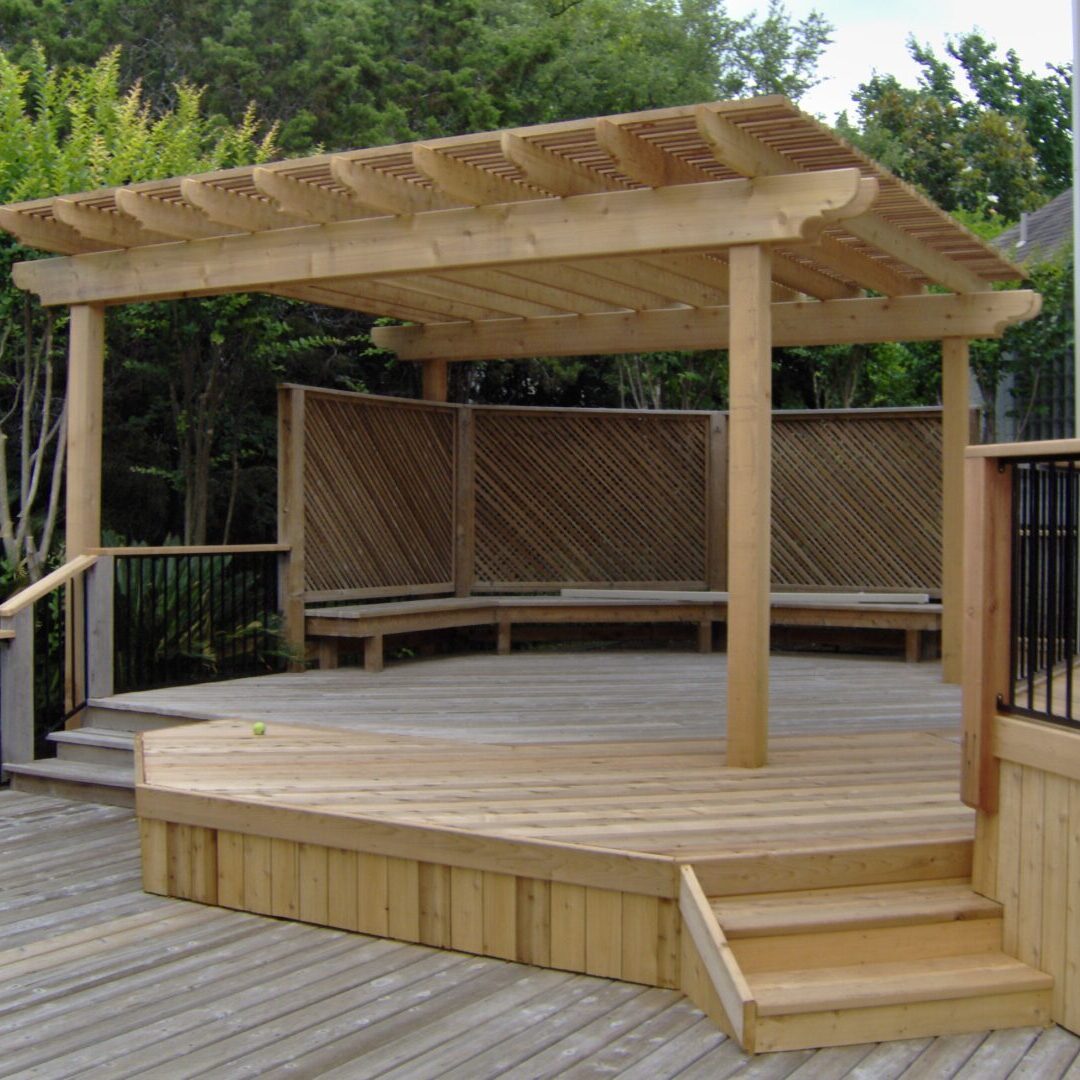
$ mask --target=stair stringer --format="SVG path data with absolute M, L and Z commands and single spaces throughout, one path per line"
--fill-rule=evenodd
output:
M 708 901 L 692 866 L 680 865 L 679 908 L 682 921 L 680 980 L 683 993 L 746 1051 L 754 1053 L 757 1015 L 756 1001 Z

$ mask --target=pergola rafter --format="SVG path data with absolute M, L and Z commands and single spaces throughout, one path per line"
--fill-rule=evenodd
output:
M 740 656 L 729 685 L 730 761 L 758 765 L 765 755 L 768 610 L 770 359 L 771 346 L 939 339 L 946 341 L 946 553 L 943 574 L 945 671 L 959 677 L 959 473 L 968 417 L 966 342 L 1038 313 L 1039 297 L 1027 292 L 994 292 L 993 283 L 1022 277 L 1021 271 L 935 206 L 779 96 L 660 110 L 332 154 L 0 207 L 0 226 L 27 244 L 62 256 L 18 264 L 15 279 L 47 304 L 73 306 L 68 524 L 69 553 L 98 544 L 100 447 L 102 317 L 106 305 L 256 290 L 414 323 L 378 329 L 375 340 L 404 359 L 423 361 L 425 396 L 445 398 L 448 360 L 727 347 L 731 364 L 729 482 L 738 520 L 729 521 L 729 633 Z

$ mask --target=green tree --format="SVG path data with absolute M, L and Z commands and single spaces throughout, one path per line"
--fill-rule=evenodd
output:
M 1071 181 L 1070 68 L 1051 65 L 1044 77 L 1024 69 L 1014 51 L 999 59 L 996 46 L 974 31 L 949 42 L 946 53 L 958 64 L 967 84 L 965 93 L 957 84 L 953 67 L 930 48 L 909 40 L 909 50 L 920 69 L 917 87 L 904 86 L 892 75 L 876 75 L 854 92 L 855 121 L 840 117 L 839 131 L 899 176 L 921 188 L 946 210 L 980 216 L 1002 228 L 1063 190 Z
M 40 47 L 31 52 L 28 65 L 20 67 L 0 52 L 0 202 L 10 202 L 265 159 L 274 153 L 273 131 L 260 136 L 254 114 L 249 111 L 237 126 L 208 119 L 201 113 L 199 91 L 188 85 L 178 85 L 176 109 L 155 113 L 144 101 L 138 86 L 122 90 L 119 53 L 114 50 L 86 69 L 49 66 Z M 63 469 L 62 447 L 66 428 L 64 313 L 54 309 L 43 310 L 10 284 L 10 274 L 5 271 L 0 296 L 0 534 L 6 563 L 18 573 L 33 578 L 41 574 L 52 549 L 58 520 Z M 8 237 L 0 241 L 0 265 L 8 272 L 13 262 L 33 256 Z
M 755 93 L 784 93 L 796 99 L 816 81 L 816 64 L 831 29 L 817 13 L 795 21 L 773 0 L 763 15 L 732 20 L 717 0 L 204 0 L 197 5 L 155 0 L 0 0 L 0 45 L 20 57 L 39 40 L 53 62 L 89 64 L 106 49 L 122 44 L 123 78 L 141 81 L 147 100 L 164 107 L 176 106 L 175 85 L 181 78 L 206 87 L 205 107 L 211 114 L 239 115 L 249 102 L 283 120 L 279 143 L 288 154 L 305 153 L 315 144 L 337 149 Z

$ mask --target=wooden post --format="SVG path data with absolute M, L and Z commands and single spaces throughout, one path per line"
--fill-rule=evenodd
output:
M 943 516 L 942 523 L 942 666 L 944 682 L 960 683 L 962 674 L 963 623 L 962 602 L 964 543 L 964 456 L 970 433 L 969 341 L 961 338 L 949 338 L 942 341 L 942 398 L 943 404 L 942 471 Z
M 0 628 L 15 631 L 15 638 L 0 644 L 0 760 L 15 764 L 33 761 L 35 756 L 34 721 L 34 631 L 33 605 L 30 604 L 11 618 L 0 619 Z
M 87 636 L 85 686 L 87 699 L 108 697 L 114 693 L 114 595 L 115 556 L 101 555 L 86 572 Z M 74 591 L 78 592 L 79 583 L 76 578 Z
M 69 333 L 66 512 L 66 558 L 70 560 L 90 548 L 101 546 L 102 433 L 105 314 L 101 305 L 77 305 L 70 309 Z
M 727 498 L 728 476 L 728 427 L 727 418 L 723 413 L 715 412 L 708 416 L 708 439 L 706 479 L 706 585 L 709 590 L 722 591 L 726 589 L 727 575 Z
M 66 556 L 67 560 L 101 545 L 103 383 L 104 379 L 105 311 L 103 305 L 83 304 L 70 307 L 69 331 L 66 466 Z M 68 585 L 65 609 L 65 637 L 68 644 L 67 653 L 74 661 L 65 670 L 65 709 L 71 711 L 85 696 L 85 616 L 82 589 Z M 78 717 L 72 717 L 67 726 L 78 726 Z
M 462 597 L 470 596 L 473 585 L 475 557 L 475 418 L 473 408 L 465 406 L 458 406 L 455 446 L 454 541 L 453 546 L 455 595 Z
M 993 754 L 993 728 L 999 694 L 1007 693 L 1010 675 L 1010 632 L 1012 468 L 999 472 L 997 459 L 974 457 L 966 460 L 964 534 L 966 556 L 963 587 L 964 650 L 963 661 L 963 743 L 961 797 L 965 803 L 991 814 L 997 810 L 998 766 Z
M 727 764 L 734 767 L 760 767 L 766 763 L 768 735 L 768 681 L 770 614 L 771 460 L 771 374 L 770 259 L 768 249 L 756 245 L 732 248 L 729 253 L 730 283 L 729 421 L 728 460 L 728 625 Z
M 422 365 L 422 396 L 425 401 L 446 402 L 448 398 L 448 364 L 446 360 L 435 359 L 424 361 Z
M 305 581 L 304 550 L 305 545 L 304 512 L 304 451 L 305 395 L 303 388 L 284 387 L 279 390 L 278 459 L 278 542 L 290 545 L 289 554 L 282 564 L 279 588 L 280 602 L 282 606 L 286 644 L 297 658 L 291 666 L 293 670 L 302 669 L 305 645 L 304 603 Z

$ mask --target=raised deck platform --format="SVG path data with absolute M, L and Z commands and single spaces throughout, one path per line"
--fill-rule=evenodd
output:
M 727 770 L 720 739 L 488 745 L 272 723 L 261 736 L 247 722 L 226 720 L 140 735 L 137 766 L 145 886 L 149 891 L 473 953 L 682 990 L 748 1049 L 774 1050 L 1046 1022 L 1051 979 L 1000 952 L 1000 912 L 969 891 L 972 815 L 956 799 L 957 745 L 944 731 L 778 737 L 767 769 Z M 729 944 L 720 920 L 732 897 L 764 896 L 796 913 L 784 924 Z M 815 925 L 807 927 L 799 894 L 808 890 L 819 900 Z

